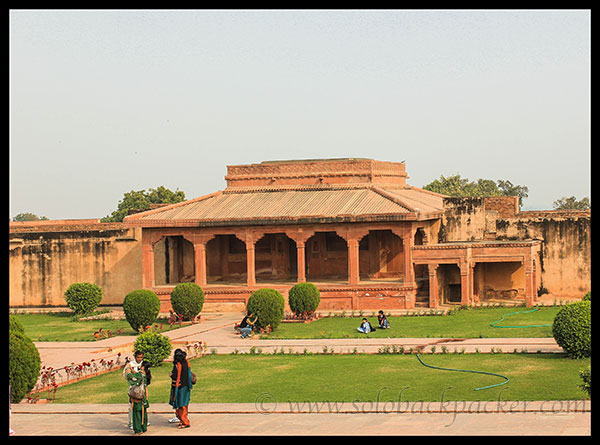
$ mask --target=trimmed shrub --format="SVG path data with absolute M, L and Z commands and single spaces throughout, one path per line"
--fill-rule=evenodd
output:
M 144 289 L 138 289 L 127 294 L 123 302 L 123 309 L 127 321 L 134 330 L 137 331 L 150 325 L 155 322 L 160 311 L 160 301 L 157 295 L 152 291 Z
M 154 367 L 159 365 L 170 355 L 172 346 L 169 338 L 157 332 L 147 331 L 139 334 L 134 344 L 134 350 L 143 352 L 144 356 L 144 360 L 146 360 Z
M 587 292 L 584 296 L 582 300 L 585 301 L 590 301 L 591 303 L 591 290 Z
M 580 370 L 580 376 L 583 382 L 580 386 L 581 389 L 587 392 L 590 398 L 591 398 L 591 366 L 589 366 L 585 369 Z
M 556 315 L 553 322 L 552 329 L 553 336 L 559 346 L 563 348 L 571 358 L 591 357 L 591 301 L 580 301 L 569 304 L 561 309 Z
M 24 328 L 22 324 L 18 319 L 18 318 L 11 314 L 9 314 L 9 332 L 15 332 L 17 333 L 24 334 L 25 332 Z
M 175 313 L 183 315 L 183 320 L 191 320 L 199 314 L 202 309 L 204 302 L 204 293 L 201 287 L 195 283 L 181 283 L 177 285 L 171 294 L 171 304 Z
M 298 316 L 304 313 L 312 313 L 317 309 L 320 302 L 320 293 L 317 287 L 311 283 L 305 282 L 303 283 L 298 283 L 290 289 L 288 302 L 291 310 Z
M 271 329 L 274 330 L 278 327 L 283 317 L 284 307 L 284 299 L 281 293 L 276 290 L 267 288 L 263 288 L 253 292 L 249 298 L 246 309 L 253 314 L 258 317 L 255 326 L 258 329 L 266 329 L 266 327 L 270 325 Z
M 103 291 L 98 285 L 90 283 L 74 283 L 69 286 L 64 295 L 68 307 L 78 316 L 91 314 L 97 308 L 103 297 Z
M 40 374 L 41 362 L 38 350 L 30 338 L 16 330 L 9 330 L 9 358 L 8 362 L 9 372 L 10 397 L 11 403 L 18 403 L 32 390 L 36 383 Z

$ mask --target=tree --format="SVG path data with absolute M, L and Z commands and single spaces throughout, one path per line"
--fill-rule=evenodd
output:
M 15 222 L 32 221 L 44 220 L 48 220 L 48 218 L 44 216 L 38 216 L 35 214 L 28 212 L 24 212 L 26 213 L 20 213 L 13 217 L 13 221 Z
M 440 179 L 436 179 L 423 187 L 423 189 L 454 197 L 480 197 L 503 196 L 519 196 L 519 206 L 521 206 L 523 199 L 528 196 L 528 186 L 513 185 L 509 180 L 499 180 L 495 181 L 488 179 L 479 179 L 475 182 L 465 178 L 461 178 L 459 173 L 448 177 L 440 176 Z
M 501 192 L 501 195 L 506 196 L 519 196 L 519 207 L 521 207 L 524 199 L 528 197 L 528 187 L 524 186 L 514 185 L 509 181 L 499 180 L 497 182 L 498 187 Z
M 151 204 L 174 204 L 185 200 L 185 192 L 178 190 L 174 192 L 162 186 L 155 189 L 151 188 L 147 193 L 146 190 L 132 191 L 125 193 L 123 198 L 119 203 L 117 209 L 112 214 L 101 219 L 102 222 L 122 222 L 124 217 L 128 215 L 129 210 L 141 211 L 150 209 Z
M 586 210 L 591 208 L 590 200 L 587 196 L 578 201 L 574 195 L 570 197 L 565 197 L 561 198 L 553 203 L 554 210 Z

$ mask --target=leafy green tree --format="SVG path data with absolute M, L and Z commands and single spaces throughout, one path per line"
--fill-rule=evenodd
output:
M 456 174 L 448 177 L 441 176 L 423 187 L 423 189 L 443 194 L 454 197 L 481 197 L 504 196 L 519 196 L 519 206 L 521 206 L 524 198 L 528 197 L 528 186 L 513 185 L 509 180 L 499 180 L 495 181 L 481 178 L 476 181 L 471 181 L 467 178 L 461 178 L 460 174 Z
M 461 178 L 459 174 L 456 174 L 448 177 L 440 176 L 440 179 L 436 179 L 423 187 L 426 190 L 455 197 L 463 197 L 470 196 L 468 189 L 470 187 L 468 179 Z
M 498 187 L 501 192 L 501 195 L 506 196 L 519 196 L 519 206 L 521 207 L 524 199 L 528 197 L 528 187 L 524 186 L 517 185 L 513 185 L 510 181 L 498 180 L 497 183 Z
M 44 216 L 39 216 L 35 214 L 28 212 L 24 212 L 26 213 L 20 213 L 13 217 L 13 221 L 15 222 L 32 221 L 44 220 L 48 220 L 48 218 Z
M 102 222 L 122 222 L 124 217 L 127 216 L 130 210 L 142 211 L 150 209 L 152 204 L 174 204 L 185 200 L 185 192 L 178 190 L 174 192 L 164 186 L 160 186 L 156 189 L 152 188 L 147 192 L 144 190 L 126 192 L 123 198 L 119 203 L 117 209 L 112 214 L 101 219 Z
M 575 196 L 565 197 L 561 198 L 553 203 L 554 210 L 586 210 L 591 208 L 590 199 L 587 197 L 582 198 L 581 200 L 577 200 Z

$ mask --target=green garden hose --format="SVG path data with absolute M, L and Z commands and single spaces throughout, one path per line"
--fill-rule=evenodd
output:
M 421 364 L 427 367 L 440 370 L 473 373 L 497 376 L 505 379 L 505 381 L 503 382 L 487 386 L 477 388 L 473 389 L 476 391 L 484 389 L 488 389 L 506 384 L 510 379 L 504 375 L 488 372 L 483 371 L 467 370 L 446 368 L 429 365 L 423 362 L 418 353 L 416 355 Z M 534 325 L 508 326 L 496 326 L 496 324 L 501 322 L 508 316 L 517 314 L 528 313 L 534 312 L 539 310 L 539 308 L 534 308 L 533 310 L 514 312 L 503 315 L 501 319 L 494 322 L 489 325 L 496 328 L 520 328 L 541 327 L 545 327 L 552 326 L 552 324 Z
M 552 326 L 552 324 L 534 325 L 509 326 L 496 326 L 496 324 L 502 322 L 505 318 L 507 316 L 518 314 L 535 312 L 539 310 L 539 308 L 534 308 L 533 310 L 514 312 L 506 314 L 503 315 L 501 319 L 494 322 L 489 325 L 495 328 L 520 328 L 543 327 L 547 327 Z
M 482 371 L 469 370 L 455 369 L 438 367 L 426 364 L 421 359 L 419 354 L 416 355 L 421 364 L 427 367 L 434 369 L 449 371 L 465 372 L 470 373 L 475 373 L 495 376 L 500 377 L 506 380 L 503 382 L 487 386 L 476 388 L 473 390 L 478 391 L 484 389 L 488 389 L 506 384 L 510 379 L 506 376 L 494 373 Z

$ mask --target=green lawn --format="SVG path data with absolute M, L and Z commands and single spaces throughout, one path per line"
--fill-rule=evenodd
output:
M 71 313 L 65 312 L 58 313 L 28 314 L 16 314 L 15 316 L 23 325 L 26 335 L 30 337 L 33 341 L 95 341 L 94 332 L 98 332 L 101 327 L 103 331 L 111 330 L 114 337 L 119 329 L 122 329 L 122 335 L 126 335 L 130 336 L 139 334 L 134 331 L 126 320 L 114 320 L 110 319 L 92 320 L 74 320 Z M 154 324 L 159 325 L 163 323 L 163 332 L 170 330 L 169 324 L 164 320 L 158 320 Z M 176 323 L 173 328 L 179 327 Z
M 421 356 L 425 363 L 441 367 L 484 371 L 502 374 L 511 379 L 506 385 L 478 391 L 473 388 L 499 383 L 504 380 L 495 376 L 435 370 L 421 365 L 415 355 L 264 355 L 211 355 L 191 361 L 191 367 L 198 377 L 198 382 L 192 392 L 192 403 L 254 403 L 258 401 L 296 402 L 317 401 L 407 401 L 471 400 L 581 400 L 588 396 L 578 386 L 581 382 L 578 371 L 590 364 L 590 359 L 572 360 L 561 354 L 428 354 Z M 127 403 L 127 385 L 120 370 L 59 388 L 54 403 Z M 150 403 L 168 403 L 171 363 L 165 363 L 152 370 L 153 381 L 149 387 Z
M 533 309 L 520 307 L 522 308 L 484 308 L 458 311 L 451 315 L 441 316 L 428 315 L 388 317 L 392 328 L 385 330 L 380 330 L 367 334 L 360 334 L 356 329 L 360 324 L 363 317 L 334 317 L 322 318 L 309 323 L 281 323 L 276 331 L 262 338 L 294 339 L 299 338 L 383 338 L 412 337 L 423 338 L 431 337 L 438 338 L 482 338 L 505 337 L 552 337 L 551 327 L 520 328 L 497 328 L 489 325 L 494 322 L 501 319 L 503 315 L 513 312 L 529 311 Z M 537 311 L 509 316 L 497 326 L 552 324 L 554 317 L 561 307 L 542 307 Z M 377 317 L 365 316 L 373 326 L 377 326 Z
M 551 327 L 544 327 L 511 329 L 491 327 L 489 324 L 501 319 L 503 315 L 513 312 L 532 310 L 527 308 L 484 308 L 458 311 L 452 315 L 442 316 L 409 316 L 389 317 L 391 328 L 387 330 L 377 330 L 366 335 L 357 332 L 356 328 L 360 325 L 362 317 L 334 317 L 324 318 L 308 323 L 281 323 L 276 331 L 262 338 L 292 339 L 297 338 L 359 338 L 363 337 L 378 338 L 426 337 L 465 338 L 519 337 L 552 337 Z M 113 335 L 122 328 L 122 335 L 137 335 L 125 320 L 97 320 L 73 321 L 71 313 L 48 313 L 44 314 L 15 314 L 22 323 L 28 336 L 35 341 L 95 341 L 94 333 L 101 328 L 105 331 L 111 330 Z M 560 307 L 543 307 L 539 311 L 509 316 L 497 326 L 541 324 L 551 324 Z M 155 324 L 163 323 L 163 333 L 170 329 L 166 320 L 159 320 Z M 373 325 L 377 325 L 377 317 L 365 316 Z

